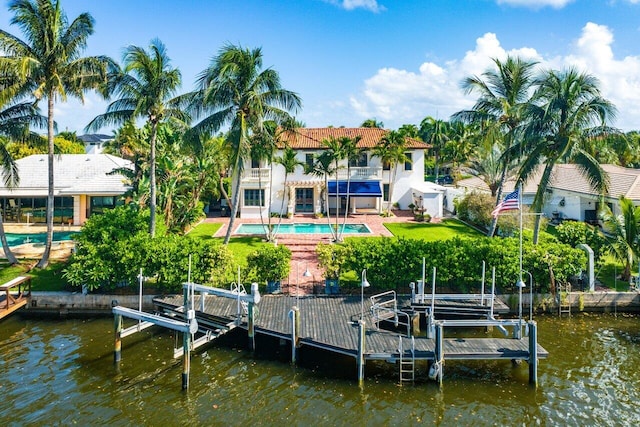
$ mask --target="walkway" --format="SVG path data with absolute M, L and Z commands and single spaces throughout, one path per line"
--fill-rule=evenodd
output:
M 292 251 L 291 268 L 289 277 L 283 283 L 283 293 L 306 295 L 314 293 L 314 286 L 316 292 L 324 292 L 324 280 L 323 271 L 319 266 L 315 248 L 318 243 L 331 243 L 330 235 L 308 234 L 278 234 L 277 243 L 285 245 Z M 368 226 L 372 233 L 366 236 L 383 237 L 390 237 L 394 235 L 382 224 L 392 222 L 406 222 L 414 218 L 410 211 L 393 211 L 397 215 L 393 217 L 382 217 L 376 213 L 368 213 L 348 214 L 346 224 L 364 223 Z M 316 218 L 311 215 L 295 215 L 291 218 L 284 218 L 281 224 L 302 223 L 310 223 L 327 224 L 327 218 Z M 230 218 L 226 217 L 213 217 L 205 219 L 205 222 L 222 223 L 222 227 L 216 232 L 215 237 L 224 237 L 227 231 Z M 243 219 L 237 218 L 234 223 L 234 229 L 241 224 L 250 223 L 257 224 L 261 223 L 260 219 Z M 311 277 L 302 277 L 307 268 L 311 274 Z M 277 219 L 272 219 L 272 224 L 277 224 Z M 335 220 L 333 216 L 331 220 L 333 224 Z

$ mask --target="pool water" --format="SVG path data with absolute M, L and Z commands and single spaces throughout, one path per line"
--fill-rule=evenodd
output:
M 46 233 L 5 233 L 7 240 L 8 245 L 11 247 L 27 243 L 46 243 Z M 74 235 L 79 232 L 54 232 L 53 241 L 73 240 Z
M 272 228 L 282 234 L 331 234 L 331 228 L 336 225 L 308 223 L 296 223 L 292 224 L 280 224 L 280 227 L 276 224 L 272 224 Z M 371 231 L 366 224 L 341 224 L 337 227 L 345 234 L 370 234 Z M 266 232 L 267 225 L 257 224 L 241 224 L 236 230 L 236 234 L 265 234 Z

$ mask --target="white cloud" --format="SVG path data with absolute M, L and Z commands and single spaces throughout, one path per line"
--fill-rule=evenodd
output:
M 569 53 L 563 56 L 544 57 L 532 47 L 524 47 L 507 51 L 501 45 L 496 34 L 487 33 L 477 39 L 473 50 L 468 50 L 462 58 L 450 60 L 442 63 L 426 62 L 418 66 L 418 70 L 404 70 L 391 67 L 382 68 L 365 81 L 361 92 L 350 97 L 351 108 L 356 116 L 363 119 L 375 117 L 384 121 L 386 128 L 396 128 L 405 123 L 419 124 L 424 117 L 429 116 L 448 119 L 451 114 L 471 106 L 476 98 L 472 95 L 465 96 L 460 88 L 460 83 L 464 77 L 481 74 L 493 65 L 492 58 L 504 59 L 507 55 L 518 56 L 539 62 L 539 68 L 563 69 L 573 66 L 600 79 L 603 96 L 615 104 L 619 112 L 613 125 L 625 130 L 640 129 L 640 56 L 631 56 L 616 58 L 611 46 L 614 40 L 612 32 L 608 27 L 589 22 L 584 26 L 580 35 L 569 48 Z
M 560 9 L 564 7 L 568 4 L 574 0 L 497 0 L 497 4 L 504 4 L 519 7 L 519 6 L 524 7 L 535 9 L 539 9 L 548 6 L 556 9 Z
M 378 13 L 387 9 L 383 6 L 378 4 L 377 0 L 324 0 L 330 3 L 338 6 L 347 10 L 352 10 L 360 8 L 373 12 Z

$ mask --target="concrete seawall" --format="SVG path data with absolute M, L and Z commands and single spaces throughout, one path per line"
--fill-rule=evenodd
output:
M 84 315 L 112 315 L 111 307 L 115 304 L 126 307 L 137 309 L 139 302 L 139 295 L 125 295 L 83 294 L 79 292 L 33 292 L 30 304 L 20 312 L 26 315 L 48 315 L 61 316 Z M 572 312 L 586 311 L 595 312 L 611 312 L 615 311 L 640 312 L 640 292 L 635 292 L 573 292 L 566 295 L 572 306 Z M 557 313 L 554 296 L 534 294 L 533 298 L 536 311 L 542 308 L 551 313 Z M 498 296 L 510 306 L 512 313 L 518 314 L 518 294 Z M 151 312 L 155 309 L 153 302 L 154 295 L 143 295 L 143 310 Z M 529 293 L 523 293 L 523 311 L 528 314 L 529 308 Z
M 139 307 L 139 295 L 122 295 L 84 294 L 77 292 L 40 292 L 36 291 L 32 293 L 30 304 L 21 313 L 29 315 L 57 315 L 61 316 L 74 315 L 94 315 L 98 314 L 111 315 L 111 311 L 113 304 L 136 309 Z M 152 311 L 154 307 L 153 301 L 154 295 L 143 295 L 143 301 L 142 308 L 146 311 Z

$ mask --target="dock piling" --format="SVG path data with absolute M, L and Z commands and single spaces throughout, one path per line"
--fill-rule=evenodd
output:
M 182 389 L 187 390 L 189 386 L 190 361 L 190 339 L 191 335 L 189 331 L 185 331 L 183 334 L 183 361 L 182 384 Z
M 442 322 L 436 322 L 435 335 L 435 341 L 434 360 L 436 379 L 438 382 L 440 387 L 442 387 L 443 381 L 444 350 L 443 346 L 444 328 Z
M 123 322 L 121 314 L 115 314 L 114 319 L 115 340 L 114 351 L 114 362 L 118 364 L 121 360 L 122 337 L 121 335 Z
M 298 307 L 294 306 L 289 313 L 289 317 L 292 323 L 291 326 L 291 362 L 296 364 L 297 356 L 297 350 L 299 346 L 300 317 L 300 312 Z
M 365 362 L 364 358 L 365 346 L 365 336 L 366 324 L 364 320 L 361 319 L 357 322 L 358 326 L 358 357 L 357 355 L 358 381 L 361 386 L 364 379 L 364 368 Z
M 538 362 L 537 351 L 537 323 L 534 321 L 529 321 L 529 383 L 537 387 L 538 380 L 537 369 Z

